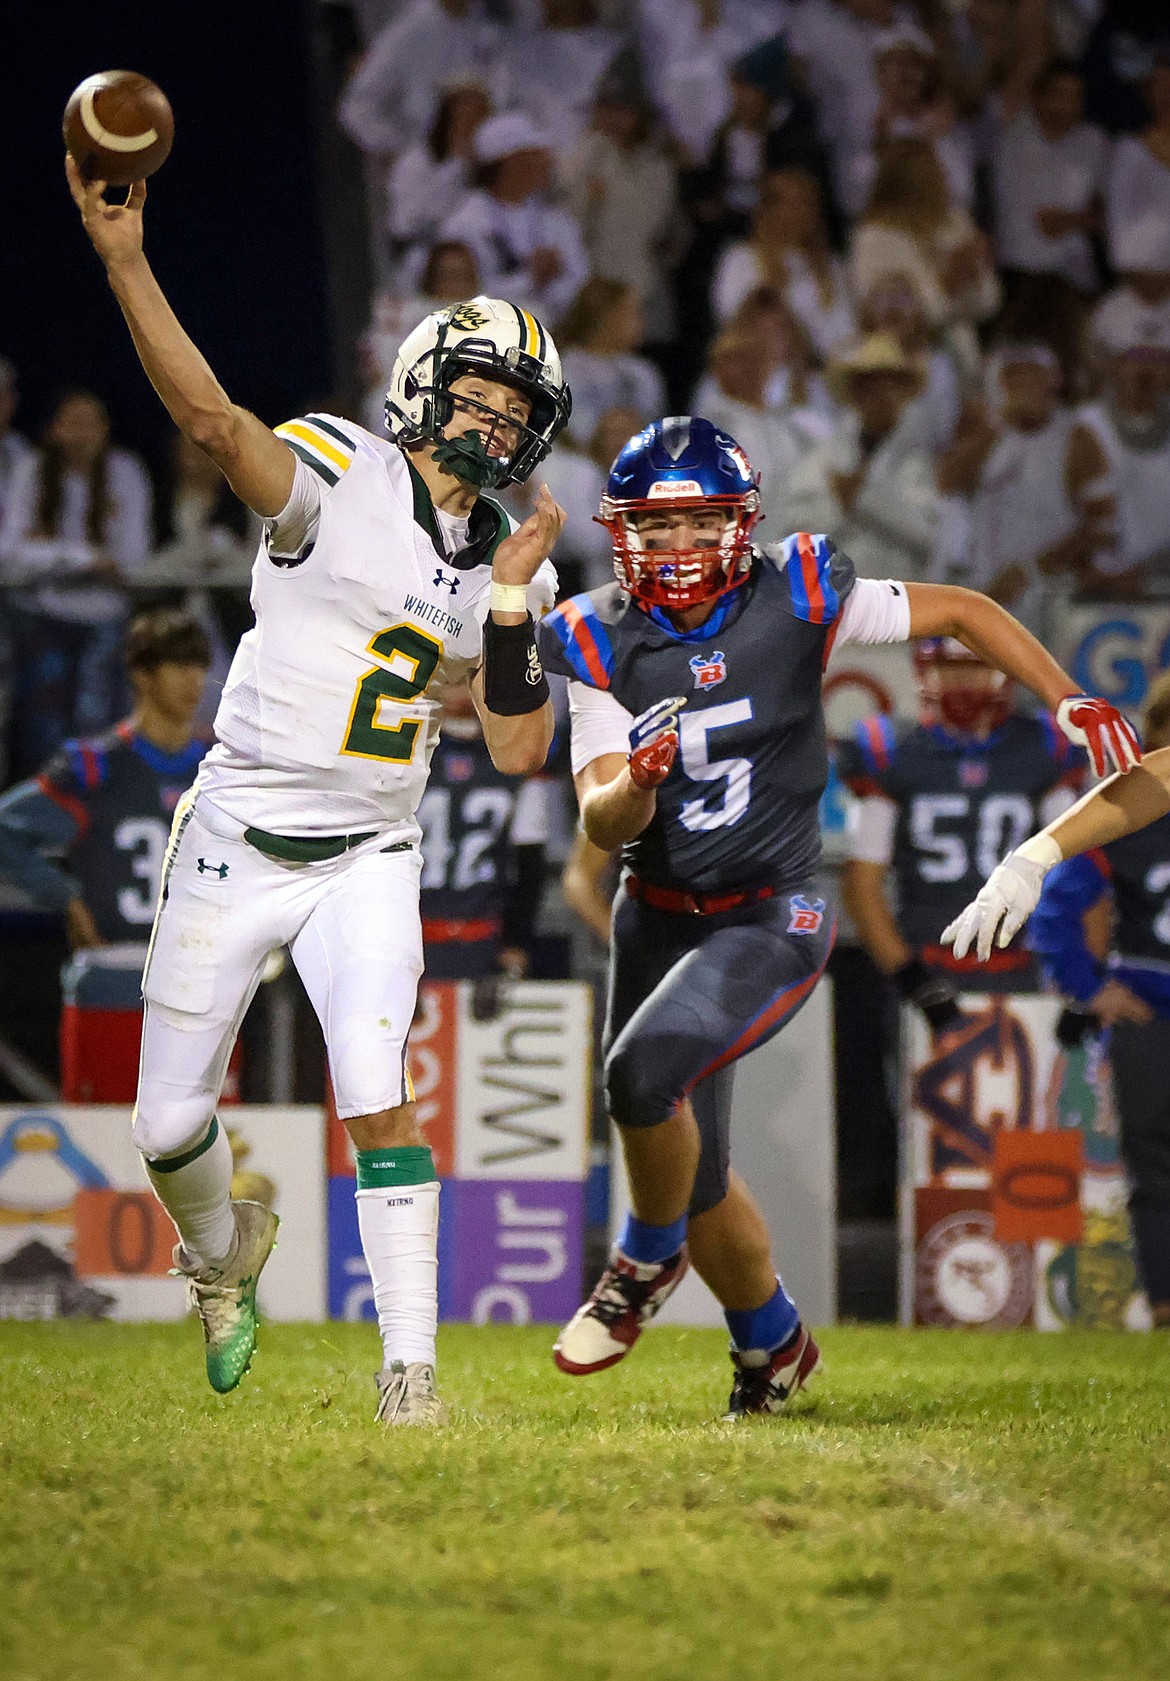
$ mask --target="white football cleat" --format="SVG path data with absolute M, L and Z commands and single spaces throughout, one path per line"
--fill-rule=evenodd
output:
M 449 1422 L 448 1409 L 436 1393 L 434 1366 L 428 1362 L 414 1362 L 407 1364 L 397 1360 L 375 1376 L 379 1397 L 375 1421 L 389 1425 L 439 1427 Z

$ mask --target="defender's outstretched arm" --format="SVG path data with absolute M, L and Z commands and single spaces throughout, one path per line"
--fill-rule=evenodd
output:
M 1152 751 L 1132 773 L 1111 777 L 1026 841 L 996 868 L 973 902 L 943 931 L 942 942 L 953 946 L 956 956 L 964 957 L 974 944 L 980 961 L 988 959 L 994 943 L 1005 947 L 1037 906 L 1046 873 L 1063 860 L 1118 839 L 1170 813 L 1170 751 L 1169 747 Z
M 1083 694 L 1042 644 L 1004 608 L 980 593 L 952 585 L 906 584 L 912 637 L 950 636 L 961 642 L 982 659 L 1030 689 L 1051 709 L 1067 739 L 1088 750 L 1098 777 L 1111 768 L 1125 773 L 1142 760 L 1139 741 L 1131 725 L 1110 703 Z
M 142 213 L 146 197 L 146 182 L 135 183 L 124 206 L 106 203 L 104 182 L 84 183 L 72 158 L 65 158 L 68 183 L 86 231 L 106 268 L 107 276 L 127 322 L 145 372 L 179 429 L 216 462 L 239 498 L 258 515 L 270 519 L 286 508 L 292 488 L 296 461 L 291 449 L 254 415 L 233 403 L 172 311 L 144 255 Z

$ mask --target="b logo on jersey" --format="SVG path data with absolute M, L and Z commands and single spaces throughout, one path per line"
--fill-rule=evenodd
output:
M 467 781 L 472 777 L 474 770 L 474 761 L 471 753 L 448 753 L 444 756 L 443 765 L 446 776 L 452 781 Z
M 705 690 L 721 684 L 727 678 L 727 669 L 723 652 L 717 650 L 708 658 L 698 653 L 687 662 L 693 674 L 696 689 Z
M 790 912 L 790 919 L 787 932 L 799 934 L 816 934 L 820 929 L 824 920 L 825 902 L 821 897 L 811 903 L 804 895 L 794 895 L 789 898 Z
M 959 781 L 962 788 L 973 789 L 984 786 L 988 780 L 989 766 L 985 760 L 962 760 L 959 765 Z

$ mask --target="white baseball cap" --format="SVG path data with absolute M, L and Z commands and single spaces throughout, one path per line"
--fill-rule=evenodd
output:
M 547 149 L 547 137 L 525 112 L 513 111 L 487 118 L 476 130 L 473 145 L 474 159 L 480 163 L 492 163 L 523 151 Z

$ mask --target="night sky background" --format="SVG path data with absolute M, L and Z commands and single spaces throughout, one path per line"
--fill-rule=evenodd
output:
M 85 75 L 108 68 L 129 68 L 155 78 L 171 99 L 177 127 L 173 152 L 150 185 L 146 214 L 146 251 L 170 302 L 232 397 L 273 424 L 320 401 L 333 384 L 316 152 L 309 0 L 114 0 L 102 5 L 6 0 L 0 11 L 4 45 L 0 65 L 0 179 L 4 191 L 0 235 L 0 351 L 18 367 L 23 402 L 15 424 L 36 437 L 59 391 L 71 385 L 91 386 L 110 404 L 116 442 L 138 449 L 157 465 L 171 426 L 143 373 L 99 262 L 84 234 L 63 178 L 61 116 L 71 90 Z

